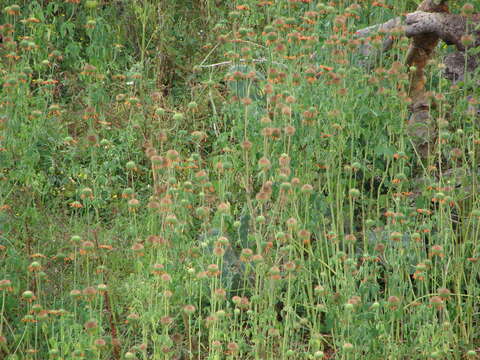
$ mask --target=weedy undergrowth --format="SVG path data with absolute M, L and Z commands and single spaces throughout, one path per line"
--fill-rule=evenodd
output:
M 480 204 L 477 196 L 480 141 L 477 114 L 471 109 L 479 103 L 475 75 L 456 85 L 443 77 L 441 55 L 451 50 L 444 46 L 428 65 L 427 88 L 436 107 L 431 107 L 439 138 L 429 158 L 420 157 L 407 134 L 409 73 L 402 62 L 410 41 L 397 29 L 387 35 L 396 40 L 392 51 L 365 60 L 359 48 L 366 43 L 380 49 L 384 33 L 359 40 L 354 31 L 416 9 L 413 1 L 253 1 L 225 3 L 211 0 L 151 1 L 7 1 L 3 3 L 0 18 L 0 182 L 0 358 L 10 359 L 474 359 L 478 357 Z

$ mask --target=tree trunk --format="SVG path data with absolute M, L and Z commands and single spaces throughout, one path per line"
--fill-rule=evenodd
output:
M 410 80 L 408 92 L 411 102 L 410 109 L 411 115 L 408 121 L 407 131 L 419 155 L 424 158 L 431 152 L 435 137 L 435 128 L 430 115 L 430 106 L 425 87 L 426 80 L 425 67 L 433 55 L 439 41 L 443 41 L 449 45 L 455 45 L 458 51 L 448 55 L 444 59 L 445 69 L 444 76 L 455 82 L 464 80 L 465 72 L 473 72 L 480 63 L 480 54 L 472 55 L 467 52 L 469 48 L 480 46 L 480 30 L 474 30 L 480 22 L 480 14 L 465 16 L 449 13 L 447 0 L 424 0 L 418 7 L 416 11 L 407 15 L 403 26 L 398 17 L 383 24 L 373 26 L 357 31 L 356 35 L 360 37 L 370 36 L 374 32 L 388 32 L 402 26 L 406 36 L 412 39 L 407 53 L 406 62 L 410 75 Z M 394 42 L 389 36 L 383 43 L 383 51 L 388 51 Z M 361 49 L 365 56 L 371 54 L 371 47 L 366 46 Z

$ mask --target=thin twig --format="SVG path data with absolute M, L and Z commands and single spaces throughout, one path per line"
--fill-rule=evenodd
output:
M 199 67 L 204 68 L 208 68 L 222 66 L 233 64 L 237 61 L 225 61 L 219 63 L 204 65 L 199 65 Z M 247 59 L 243 59 L 237 60 L 240 62 L 249 62 L 258 63 L 269 62 L 269 60 L 265 58 L 258 58 L 260 59 L 255 59 L 251 60 Z M 281 66 L 288 68 L 288 66 L 284 64 L 272 61 L 270 63 Z
M 206 56 L 202 61 L 199 66 L 201 66 L 202 68 L 203 65 L 210 56 L 216 49 L 220 44 L 221 43 L 217 43 Z

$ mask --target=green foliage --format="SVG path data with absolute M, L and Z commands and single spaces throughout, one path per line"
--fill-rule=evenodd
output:
M 358 2 L 252 1 L 232 3 L 210 0 L 157 1 L 153 0 L 81 0 L 17 1 L 3 1 L 0 18 L 0 308 L 0 359 L 278 359 L 452 359 L 475 358 L 479 343 L 479 271 L 480 203 L 478 192 L 480 138 L 475 106 L 479 96 L 474 74 L 455 87 L 442 77 L 439 63 L 430 63 L 427 84 L 437 105 L 431 111 L 438 124 L 439 140 L 429 158 L 419 159 L 404 128 L 408 113 L 408 77 L 399 59 L 403 59 L 409 40 L 400 37 L 391 53 L 379 56 L 376 70 L 363 69 L 354 31 L 415 9 L 417 1 Z

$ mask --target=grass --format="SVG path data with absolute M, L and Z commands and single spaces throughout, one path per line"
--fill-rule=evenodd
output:
M 429 68 L 428 87 L 437 106 L 431 111 L 439 130 L 439 140 L 429 158 L 419 158 L 405 130 L 408 113 L 408 73 L 402 64 L 409 41 L 399 35 L 393 51 L 370 58 L 374 70 L 366 69 L 354 31 L 415 9 L 415 1 L 358 2 L 274 1 L 217 2 L 210 0 L 144 1 L 7 1 L 2 2 L 0 62 L 0 359 L 10 359 L 477 359 L 480 342 L 479 272 L 480 202 L 478 187 L 480 134 L 476 117 L 468 108 L 480 95 L 469 80 L 455 86 L 442 77 L 441 54 L 451 50 L 443 47 Z

